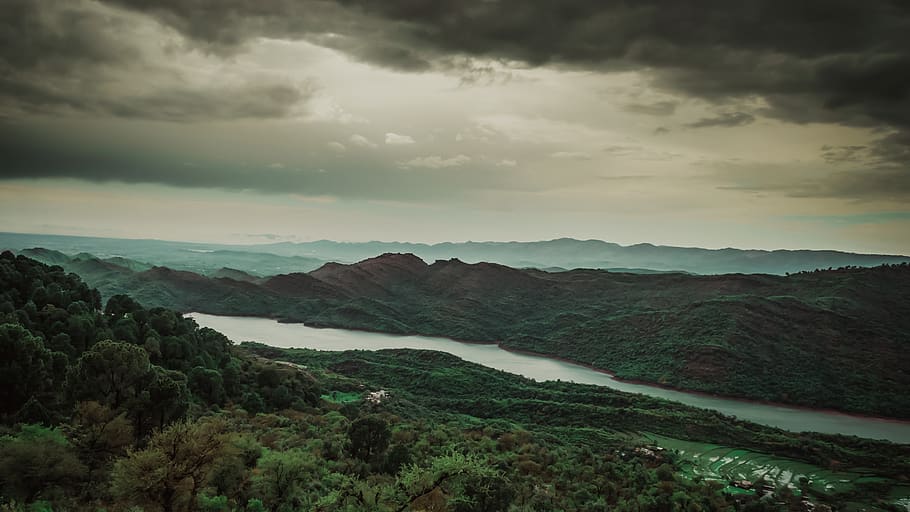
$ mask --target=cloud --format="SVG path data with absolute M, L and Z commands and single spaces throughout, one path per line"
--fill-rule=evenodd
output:
M 350 137 L 350 142 L 355 146 L 363 148 L 368 148 L 372 149 L 377 147 L 378 145 L 370 140 L 366 137 L 358 134 L 355 134 Z
M 549 154 L 551 158 L 571 160 L 591 160 L 591 155 L 585 152 L 567 151 L 561 151 Z
M 823 159 L 830 164 L 839 164 L 848 163 L 853 164 L 867 160 L 869 157 L 869 146 L 863 145 L 852 145 L 838 146 L 824 145 L 821 149 Z
M 408 0 L 308 0 L 296 2 L 284 0 L 101 0 L 100 4 L 86 1 L 8 0 L 0 5 L 0 18 L 6 22 L 0 33 L 4 69 L 3 94 L 33 108 L 47 106 L 106 111 L 91 101 L 93 87 L 71 90 L 66 84 L 86 84 L 106 80 L 104 68 L 126 65 L 145 53 L 130 40 L 138 13 L 180 34 L 183 40 L 167 40 L 167 46 L 177 52 L 189 44 L 210 57 L 234 56 L 261 38 L 306 41 L 343 52 L 357 60 L 409 73 L 434 69 L 463 75 L 463 83 L 487 83 L 509 75 L 509 67 L 546 66 L 602 72 L 641 70 L 652 80 L 650 84 L 679 96 L 695 97 L 721 105 L 759 99 L 767 106 L 756 113 L 797 123 L 821 122 L 902 131 L 910 130 L 910 64 L 905 34 L 910 33 L 910 9 L 904 3 L 883 1 L 862 4 L 846 0 L 815 0 L 797 5 L 771 0 L 719 1 L 695 10 L 684 4 L 647 0 L 631 3 L 619 0 L 577 0 L 567 6 L 557 2 L 530 2 L 515 0 L 418 3 Z M 742 126 L 755 114 L 732 113 L 694 123 L 699 126 Z M 626 110 L 649 115 L 671 115 L 676 111 L 673 102 L 627 105 Z M 287 111 L 269 106 L 262 112 L 287 116 Z M 218 107 L 215 118 L 232 112 Z M 35 84 L 56 84 L 52 89 Z
M 657 116 L 669 116 L 675 113 L 679 103 L 675 101 L 659 101 L 652 103 L 639 103 L 627 104 L 622 107 L 625 110 L 631 112 Z
M 390 145 L 407 145 L 414 144 L 415 140 L 411 137 L 407 135 L 402 135 L 390 132 L 385 134 L 385 144 Z
M 422 168 L 439 169 L 453 167 L 458 167 L 466 164 L 470 162 L 471 158 L 462 154 L 449 158 L 444 158 L 440 156 L 432 156 L 418 157 L 398 164 L 403 168 Z
M 346 52 L 359 59 L 395 69 L 422 71 L 466 56 L 538 65 L 554 65 L 606 71 L 645 68 L 652 70 L 666 87 L 710 99 L 759 95 L 771 98 L 809 96 L 814 110 L 837 110 L 846 105 L 857 105 L 862 114 L 878 118 L 889 117 L 882 105 L 906 106 L 907 54 L 905 34 L 910 32 L 910 9 L 899 1 L 862 4 L 845 0 L 813 0 L 807 4 L 793 5 L 770 0 L 713 3 L 694 10 L 689 5 L 659 1 L 579 0 L 567 6 L 557 2 L 528 2 L 521 0 L 442 2 L 425 5 L 406 0 L 371 2 L 364 0 L 331 1 L 231 0 L 228 7 L 211 0 L 104 0 L 152 15 L 211 52 L 234 53 L 248 41 L 260 37 L 305 39 Z
M 311 121 L 336 123 L 344 125 L 355 124 L 366 124 L 370 122 L 365 118 L 351 113 L 346 110 L 332 97 L 325 95 L 314 95 L 308 103 L 308 111 L 307 120 Z
M 84 115 L 179 122 L 215 121 L 288 117 L 296 114 L 302 104 L 312 96 L 313 88 L 309 83 L 290 83 L 269 77 L 195 76 L 192 68 L 178 63 L 182 55 L 178 37 L 148 19 L 84 0 L 57 2 L 46 0 L 8 0 L 0 3 L 0 111 L 17 117 L 25 114 Z M 137 33 L 145 34 L 149 39 L 136 37 Z
M 698 166 L 712 170 L 704 177 L 720 189 L 764 194 L 772 192 L 795 198 L 819 198 L 864 201 L 879 200 L 905 202 L 910 200 L 910 164 L 897 164 L 887 159 L 881 159 L 878 164 L 846 161 L 848 167 L 832 172 L 829 165 L 808 166 L 800 162 L 778 163 L 773 164 L 750 161 L 726 161 L 701 162 Z
M 723 127 L 738 127 L 747 125 L 752 123 L 756 120 L 753 115 L 743 112 L 725 112 L 714 117 L 704 118 L 694 122 L 686 124 L 687 127 L 694 128 Z
M 281 118 L 292 116 L 297 106 L 310 95 L 309 88 L 283 84 L 245 84 L 240 86 L 231 87 L 193 88 L 175 88 L 162 90 L 146 95 L 97 101 L 90 109 L 96 112 L 121 117 L 180 122 Z
M 336 141 L 332 141 L 327 144 L 328 147 L 332 150 L 336 152 L 342 152 L 346 151 L 347 148 L 341 143 Z
M 501 167 L 514 167 L 518 165 L 518 161 L 511 159 L 503 159 L 496 163 L 496 166 Z
M 610 145 L 603 148 L 604 153 L 613 157 L 620 158 L 626 158 L 634 160 L 665 161 L 681 157 L 681 154 L 667 151 L 662 151 L 648 148 L 638 144 L 616 144 Z
M 0 170 L 0 181 L 70 178 L 92 183 L 152 184 L 191 189 L 246 191 L 308 197 L 385 200 L 414 203 L 463 201 L 476 191 L 541 190 L 546 184 L 525 182 L 506 170 L 490 174 L 489 167 L 467 165 L 473 160 L 465 154 L 431 155 L 402 159 L 391 151 L 330 153 L 326 147 L 327 141 L 316 137 L 300 137 L 294 132 L 264 132 L 268 142 L 251 147 L 236 142 L 264 129 L 259 125 L 224 125 L 212 130 L 200 130 L 192 125 L 167 126 L 162 139 L 159 123 L 62 123 L 55 120 L 0 124 L 0 155 L 4 156 Z M 458 172 L 415 172 L 415 169 L 441 169 L 457 168 Z M 74 125 L 85 129 L 72 131 Z
M 297 194 L 309 197 L 335 197 L 400 201 L 453 200 L 476 188 L 502 188 L 510 186 L 506 180 L 471 171 L 451 175 L 446 173 L 415 173 L 401 167 L 395 162 L 372 159 L 362 161 L 348 160 L 339 164 L 332 159 L 325 164 L 314 160 L 310 166 L 264 159 L 273 156 L 266 151 L 261 162 L 214 155 L 208 156 L 196 154 L 191 148 L 192 168 L 182 165 L 191 159 L 179 149 L 166 144 L 163 149 L 129 143 L 136 132 L 124 134 L 122 138 L 115 133 L 88 133 L 67 139 L 59 136 L 65 129 L 49 130 L 42 127 L 16 126 L 0 123 L 0 152 L 4 159 L 0 172 L 0 180 L 56 178 L 71 178 L 97 183 L 159 184 L 177 187 L 259 192 L 273 194 Z M 465 164 L 464 155 L 448 159 L 428 157 L 411 162 L 414 166 L 441 167 Z M 193 147 L 220 139 L 194 139 Z M 180 127 L 180 131 L 193 132 L 193 127 Z M 241 128 L 234 135 L 247 133 Z M 367 166 L 371 172 L 361 172 Z

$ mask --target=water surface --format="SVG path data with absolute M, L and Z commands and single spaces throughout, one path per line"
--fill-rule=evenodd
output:
M 403 336 L 338 329 L 311 328 L 301 324 L 283 324 L 274 320 L 261 318 L 219 316 L 197 313 L 188 314 L 200 325 L 220 331 L 235 342 L 254 341 L 281 348 L 307 348 L 321 350 L 374 350 L 398 348 L 424 349 L 446 352 L 468 361 L 524 376 L 538 381 L 557 380 L 604 386 L 619 390 L 663 398 L 702 408 L 711 409 L 749 421 L 793 431 L 810 431 L 851 435 L 875 439 L 885 439 L 900 443 L 910 443 L 910 422 L 897 421 L 851 415 L 834 412 L 765 404 L 666 389 L 660 387 L 619 381 L 607 374 L 579 365 L 545 357 L 506 351 L 493 344 L 470 344 L 447 339 L 421 336 Z

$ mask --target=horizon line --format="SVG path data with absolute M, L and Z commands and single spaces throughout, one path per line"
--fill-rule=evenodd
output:
M 627 245 L 596 238 L 588 238 L 584 239 L 565 236 L 548 239 L 528 240 L 477 240 L 447 241 L 431 243 L 426 242 L 369 240 L 365 241 L 349 241 L 325 239 L 306 241 L 294 241 L 288 240 L 256 243 L 228 242 L 208 242 L 141 237 L 125 237 L 52 233 L 19 232 L 15 231 L 0 231 L 0 235 L 47 236 L 70 238 L 121 240 L 222 246 L 263 247 L 285 244 L 301 245 L 325 242 L 354 245 L 375 243 L 384 244 L 406 244 L 433 247 L 445 244 L 526 244 L 554 242 L 564 240 L 579 242 L 596 242 L 613 245 L 623 248 L 646 246 L 661 248 L 718 251 L 731 250 L 747 252 L 753 251 L 770 253 L 777 252 L 829 252 L 845 254 L 910 258 L 910 255 L 890 253 L 862 252 L 838 249 L 780 248 L 773 249 L 730 247 L 710 247 L 656 244 L 649 242 L 641 242 Z

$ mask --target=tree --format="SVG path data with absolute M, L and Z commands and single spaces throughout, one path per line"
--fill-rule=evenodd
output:
M 111 297 L 108 301 L 104 311 L 105 314 L 112 319 L 117 318 L 121 318 L 126 315 L 142 310 L 142 306 L 130 297 L 127 295 L 119 294 Z
M 125 455 L 134 441 L 132 424 L 126 417 L 125 413 L 118 413 L 110 408 L 95 401 L 77 403 L 71 436 L 73 444 L 79 451 L 81 460 L 85 461 L 87 465 L 88 480 L 91 480 L 94 472 L 100 468 L 106 466 L 111 459 Z
M 193 422 L 179 422 L 153 434 L 146 449 L 131 452 L 126 458 L 118 460 L 113 469 L 111 481 L 111 490 L 114 495 L 122 499 L 145 505 L 157 506 L 164 512 L 171 512 L 180 507 L 189 511 L 195 510 L 197 498 L 219 458 L 225 454 L 230 438 L 226 433 L 223 421 L 209 418 Z
M 130 414 L 133 418 L 137 436 L 142 437 L 148 432 L 155 428 L 162 429 L 172 422 L 183 417 L 189 406 L 189 398 L 184 375 L 180 372 L 166 369 L 152 365 L 152 376 L 147 386 L 136 399 L 130 409 Z
M 220 458 L 211 474 L 211 485 L 216 493 L 232 499 L 237 503 L 245 503 L 249 498 L 248 492 L 249 488 L 251 472 L 256 465 L 262 454 L 263 448 L 252 435 L 236 435 L 232 439 L 228 455 Z
M 286 451 L 270 451 L 262 456 L 257 467 L 259 471 L 254 483 L 254 488 L 262 498 L 265 504 L 274 510 L 285 508 L 293 509 L 299 496 L 300 486 L 308 474 L 315 472 L 317 465 L 315 458 L 311 454 L 298 449 L 294 449 Z
M 348 430 L 349 445 L 348 449 L 352 456 L 367 462 L 374 461 L 387 448 L 391 434 L 387 422 L 377 416 L 372 415 L 354 420 Z
M 77 399 L 95 400 L 116 410 L 125 405 L 129 400 L 133 399 L 146 387 L 154 375 L 147 353 L 140 347 L 126 343 L 105 340 L 98 343 L 80 356 L 69 375 L 70 390 Z
M 0 494 L 27 504 L 39 498 L 53 499 L 59 495 L 66 495 L 86 474 L 86 468 L 79 460 L 64 436 L 57 430 L 35 425 L 23 425 L 19 435 L 0 437 Z
M 200 366 L 196 366 L 189 371 L 188 378 L 188 383 L 189 389 L 207 403 L 220 405 L 223 404 L 226 397 L 222 376 L 217 370 L 207 369 Z
M 451 452 L 449 454 L 433 458 L 428 468 L 412 465 L 402 471 L 399 480 L 405 506 L 414 509 L 428 509 L 436 506 L 442 509 L 459 511 L 494 512 L 507 510 L 514 497 L 514 492 L 502 472 L 493 467 L 477 456 Z
M 20 325 L 12 324 L 1 324 L 0 329 L 0 385 L 0 414 L 15 413 L 32 397 L 53 388 L 54 378 L 54 362 L 53 353 L 47 349 L 41 339 L 35 337 Z

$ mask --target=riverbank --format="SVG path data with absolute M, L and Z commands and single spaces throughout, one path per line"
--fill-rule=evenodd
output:
M 309 323 L 285 317 L 245 315 L 212 315 L 216 316 L 269 319 L 285 325 L 301 325 L 307 328 L 316 329 L 337 330 L 403 337 L 427 337 L 446 340 L 464 344 L 494 346 L 509 352 L 548 359 L 574 365 L 607 375 L 616 382 L 723 400 L 733 400 L 746 403 L 833 415 L 842 415 L 846 417 L 863 420 L 887 422 L 910 427 L 910 419 L 863 414 L 835 408 L 817 407 L 800 404 L 759 399 L 743 396 L 679 387 L 651 381 L 619 377 L 613 371 L 569 358 L 552 354 L 511 347 L 500 341 L 483 341 L 464 339 L 448 336 L 430 336 L 415 332 L 391 332 L 361 327 L 347 327 L 330 324 Z M 192 315 L 197 312 L 189 312 L 184 315 Z
M 219 331 L 236 341 L 251 340 L 279 348 L 305 348 L 329 351 L 358 350 L 374 350 L 405 348 L 446 352 L 465 360 L 539 381 L 554 380 L 601 386 L 627 392 L 651 396 L 721 413 L 738 419 L 794 432 L 808 431 L 887 440 L 897 443 L 910 444 L 910 422 L 846 414 L 838 412 L 720 397 L 715 395 L 682 391 L 650 384 L 625 382 L 606 371 L 576 362 L 545 355 L 524 353 L 493 343 L 467 343 L 449 339 L 414 335 L 392 335 L 375 332 L 312 327 L 297 323 L 280 323 L 275 320 L 258 317 L 216 316 L 196 313 L 192 316 L 199 324 Z
M 601 368 L 594 365 L 577 361 L 564 357 L 522 349 L 513 348 L 501 343 L 496 343 L 501 349 L 509 352 L 559 361 L 578 366 L 607 375 L 617 382 L 684 393 L 694 395 L 725 400 L 735 400 L 739 402 L 826 414 L 843 416 L 857 419 L 886 422 L 910 427 L 910 420 L 899 418 L 865 415 L 834 409 L 813 407 L 781 402 L 754 399 L 738 396 L 676 387 L 644 380 L 621 378 L 610 370 Z

